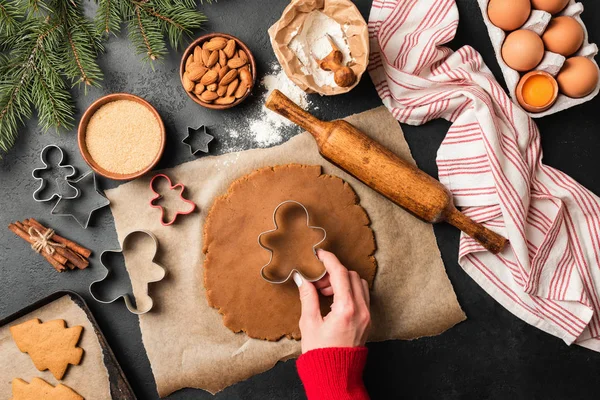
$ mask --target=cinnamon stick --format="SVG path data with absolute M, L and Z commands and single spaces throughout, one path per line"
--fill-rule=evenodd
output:
M 9 229 L 26 241 L 30 244 L 34 243 L 27 231 L 27 228 L 21 223 L 18 221 L 13 224 L 9 224 Z M 65 256 L 55 252 L 51 257 L 56 260 L 59 264 L 65 265 L 68 260 Z
M 70 262 L 74 265 L 79 269 L 85 269 L 89 265 L 89 261 L 88 261 L 80 255 L 74 252 L 67 247 L 65 248 L 59 247 L 55 247 L 55 251 L 66 258 Z M 32 223 L 31 219 L 23 221 L 23 225 L 26 227 L 25 231 L 29 231 L 29 227 L 33 227 L 37 229 L 44 235 L 48 228 L 41 227 L 37 227 Z M 58 243 L 61 243 L 56 240 L 56 234 L 54 234 L 50 240 L 55 241 Z
M 82 256 L 85 258 L 89 258 L 91 254 L 91 250 L 88 249 L 78 244 L 55 233 L 53 236 L 53 240 L 64 245 L 69 249 Z M 39 230 L 44 234 L 48 228 L 47 228 L 33 218 L 28 218 L 30 219 L 24 220 Z
M 45 252 L 39 253 L 59 272 L 64 271 L 66 267 L 55 259 L 49 254 Z M 8 228 L 14 233 L 25 240 L 29 242 L 31 240 L 28 234 L 15 224 L 9 224 Z

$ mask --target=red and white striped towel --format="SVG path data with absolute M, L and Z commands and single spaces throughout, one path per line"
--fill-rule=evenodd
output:
M 575 343 L 600 352 L 600 199 L 564 173 L 543 164 L 539 132 L 533 121 L 519 108 L 513 105 L 480 56 L 471 46 L 465 46 L 455 52 L 442 46 L 454 37 L 459 18 L 454 0 L 374 0 L 369 19 L 371 53 L 369 69 L 372 79 L 383 102 L 400 122 L 418 125 L 439 117 L 453 122 L 438 152 L 437 159 L 440 180 L 452 192 L 455 202 L 468 216 L 507 237 L 511 244 L 499 255 L 490 254 L 471 238 L 463 234 L 460 242 L 459 263 L 468 274 L 497 301 L 521 319 L 564 340 L 568 344 Z

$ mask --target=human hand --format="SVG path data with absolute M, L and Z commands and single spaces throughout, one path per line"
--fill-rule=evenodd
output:
M 299 325 L 302 336 L 301 346 L 303 354 L 316 348 L 339 347 L 351 347 L 364 346 L 370 326 L 370 297 L 368 283 L 354 271 L 348 271 L 332 253 L 319 249 L 317 254 L 327 270 L 327 275 L 314 284 L 305 280 L 298 274 L 294 273 L 293 278 L 299 288 L 302 311 Z M 334 295 L 330 313 L 324 317 L 321 316 L 317 288 L 319 288 L 322 294 L 328 296 Z

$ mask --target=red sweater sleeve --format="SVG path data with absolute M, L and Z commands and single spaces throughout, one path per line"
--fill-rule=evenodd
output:
M 322 348 L 309 351 L 299 357 L 296 364 L 299 375 L 304 385 L 308 400 L 368 400 L 369 397 L 363 382 L 362 376 L 367 357 L 368 351 L 366 347 L 356 347 L 354 348 Z

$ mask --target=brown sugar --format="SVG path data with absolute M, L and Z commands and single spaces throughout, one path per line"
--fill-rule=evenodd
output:
M 160 125 L 153 113 L 144 105 L 131 100 L 117 100 L 101 106 L 91 117 L 86 130 L 85 141 L 88 152 L 94 161 L 101 167 L 113 173 L 128 174 L 140 171 L 148 166 L 153 162 L 160 150 L 162 139 Z

